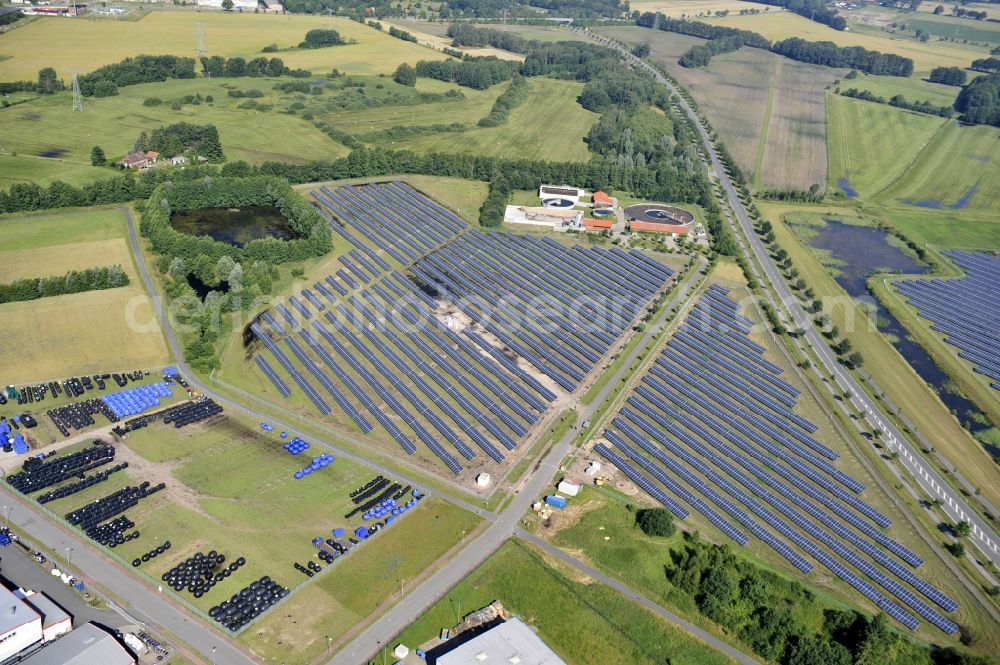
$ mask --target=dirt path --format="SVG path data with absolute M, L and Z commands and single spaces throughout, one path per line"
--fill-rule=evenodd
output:
M 188 509 L 216 522 L 217 519 L 204 510 L 200 502 L 202 495 L 176 479 L 173 473 L 176 464 L 169 462 L 151 462 L 129 448 L 127 444 L 120 442 L 115 442 L 116 454 L 116 463 L 128 462 L 130 472 L 135 476 L 149 482 L 153 485 L 163 482 L 166 486 L 164 492 L 171 502 Z

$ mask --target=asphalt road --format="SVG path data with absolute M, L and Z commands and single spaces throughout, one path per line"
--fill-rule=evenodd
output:
M 870 424 L 884 432 L 884 440 L 889 449 L 899 453 L 899 460 L 929 497 L 941 499 L 944 512 L 954 521 L 968 521 L 973 529 L 970 539 L 995 565 L 1000 565 L 1000 548 L 996 534 L 922 457 L 918 451 L 837 359 L 786 283 L 754 229 L 746 210 L 710 139 L 706 129 L 683 97 L 678 94 L 681 106 L 698 128 L 715 173 L 725 190 L 727 198 L 754 255 L 764 270 L 772 290 L 785 306 L 796 326 L 805 330 L 805 338 L 837 385 L 841 392 L 851 392 L 851 404 L 865 413 Z M 625 49 L 617 44 L 603 42 L 620 53 L 627 59 L 650 72 L 673 93 L 678 92 L 671 83 L 649 64 L 633 56 Z
M 519 519 L 529 511 L 532 503 L 552 486 L 553 478 L 569 451 L 577 431 L 571 428 L 549 451 L 531 472 L 510 505 L 498 515 L 486 530 L 457 555 L 357 636 L 329 661 L 330 665 L 357 665 L 370 659 L 392 638 L 421 615 L 476 568 L 518 530 Z M 672 309 L 684 300 L 706 264 L 703 257 L 698 257 L 698 266 L 690 271 L 688 279 L 679 286 L 669 303 L 664 305 L 657 320 L 643 332 L 643 339 L 631 349 L 626 359 L 590 404 L 579 409 L 578 421 L 589 419 L 613 393 L 637 357 L 643 352 L 649 339 L 663 328 Z M 674 621 L 713 647 L 723 651 L 734 651 L 726 643 L 685 622 Z M 643 606 L 657 608 L 657 614 L 669 621 L 679 618 L 646 598 L 642 598 Z M 568 563 L 590 574 L 581 563 L 570 557 Z M 630 597 L 641 597 L 633 591 L 629 591 Z M 615 589 L 625 586 L 615 582 Z

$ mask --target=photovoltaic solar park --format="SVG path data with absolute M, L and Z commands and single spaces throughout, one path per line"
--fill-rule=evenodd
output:
M 735 543 L 746 546 L 755 537 L 806 575 L 824 569 L 846 583 L 909 630 L 926 621 L 951 635 L 959 628 L 947 615 L 959 608 L 955 601 L 920 577 L 921 558 L 885 533 L 892 521 L 864 498 L 865 486 L 837 467 L 838 454 L 813 437 L 819 428 L 795 413 L 799 391 L 782 378 L 782 369 L 764 358 L 765 349 L 749 338 L 751 324 L 724 288 L 714 285 L 708 288 L 632 392 L 594 450 L 648 494 L 682 520 L 696 511 Z
M 944 335 L 944 340 L 959 349 L 958 355 L 973 364 L 975 371 L 988 377 L 993 388 L 1000 390 L 1000 297 L 1000 257 L 995 254 L 953 251 L 943 253 L 968 272 L 965 277 L 957 279 L 920 279 L 895 281 L 894 285 L 910 304 L 918 309 L 921 316 L 932 322 L 932 328 Z
M 503 463 L 556 401 L 579 388 L 670 279 L 673 271 L 639 251 L 562 245 L 550 239 L 476 231 L 454 214 L 401 181 L 314 191 L 315 205 L 352 249 L 338 258 L 342 268 L 263 315 L 250 327 L 263 347 L 254 362 L 284 398 L 299 389 L 322 416 L 342 411 L 365 435 L 383 431 L 408 455 L 417 453 L 421 444 L 456 476 L 474 462 Z M 401 267 L 395 270 L 384 257 L 389 257 Z

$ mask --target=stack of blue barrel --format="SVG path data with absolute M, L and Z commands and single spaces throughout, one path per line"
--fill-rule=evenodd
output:
M 147 410 L 160 405 L 160 399 L 169 397 L 173 394 L 167 383 L 156 383 L 148 385 L 131 388 L 106 395 L 101 397 L 104 402 L 115 415 L 120 418 L 137 415 Z
M 28 452 L 29 448 L 23 437 L 20 433 L 15 433 L 13 443 L 13 451 L 17 454 L 24 454 Z
M 284 449 L 293 455 L 297 455 L 303 452 L 310 447 L 310 444 L 298 437 L 295 437 L 291 440 L 283 445 Z
M 331 464 L 335 460 L 334 456 L 323 453 L 313 459 L 309 465 L 297 471 L 293 474 L 295 479 L 300 479 Z
M 362 515 L 363 519 L 367 521 L 371 519 L 378 520 L 384 517 L 386 525 L 391 524 L 395 518 L 416 505 L 418 499 L 412 499 L 402 504 L 398 504 L 396 500 L 390 498 L 382 501 L 381 503 Z
M 275 428 L 274 427 L 268 423 L 264 422 L 263 421 L 260 425 L 260 426 L 263 431 L 271 431 Z

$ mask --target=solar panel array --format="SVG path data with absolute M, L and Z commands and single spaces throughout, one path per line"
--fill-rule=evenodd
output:
M 900 280 L 893 283 L 898 291 L 905 296 L 910 304 L 920 310 L 920 316 L 932 321 L 932 328 L 945 336 L 945 341 L 959 348 L 959 356 L 973 363 L 975 371 L 988 377 L 993 388 L 1000 390 L 1000 298 L 996 297 L 1000 289 L 1000 256 L 989 253 L 973 253 L 952 251 L 944 253 L 966 271 L 967 275 L 960 279 L 934 279 Z
M 685 519 L 688 505 L 742 546 L 756 537 L 805 574 L 820 564 L 911 630 L 923 619 L 951 635 L 959 627 L 944 614 L 958 609 L 958 603 L 913 572 L 923 563 L 920 557 L 882 531 L 892 521 L 858 496 L 864 486 L 832 465 L 838 454 L 812 437 L 818 427 L 791 411 L 798 391 L 781 378 L 781 368 L 763 358 L 766 349 L 747 337 L 752 326 L 722 288 L 711 285 L 603 434 L 607 442 L 594 448 L 657 501 Z
M 340 269 L 266 313 L 250 327 L 264 347 L 254 360 L 282 396 L 289 396 L 294 383 L 324 415 L 338 408 L 366 434 L 380 425 L 407 454 L 415 454 L 422 443 L 453 473 L 460 474 L 466 461 L 484 457 L 501 463 L 563 390 L 573 390 L 640 314 L 673 273 L 641 252 L 564 246 L 551 241 L 470 231 L 459 218 L 401 183 L 320 190 L 315 198 L 335 230 L 355 247 L 338 257 Z M 390 267 L 380 253 L 409 264 L 413 279 Z M 609 293 L 608 303 L 581 300 L 588 292 Z M 552 307 L 582 301 L 580 311 Z M 485 310 L 486 303 L 499 304 L 500 316 Z M 269 354 L 278 362 L 274 367 L 261 354 Z

